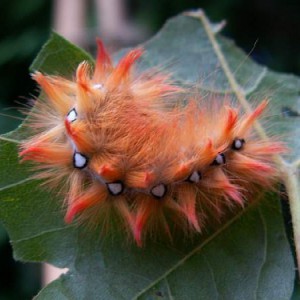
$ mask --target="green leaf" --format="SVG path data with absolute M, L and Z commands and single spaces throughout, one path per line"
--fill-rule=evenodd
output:
M 117 232 L 112 236 L 101 238 L 97 232 L 89 232 L 84 228 L 64 225 L 60 197 L 47 192 L 46 188 L 29 178 L 28 165 L 18 163 L 17 144 L 26 134 L 26 130 L 20 129 L 2 137 L 0 141 L 0 164 L 2 169 L 0 187 L 0 218 L 8 231 L 13 245 L 15 258 L 22 261 L 48 262 L 60 267 L 68 267 L 70 271 L 43 289 L 36 299 L 192 299 L 290 299 L 293 292 L 295 274 L 293 257 L 286 236 L 279 202 L 275 194 L 267 194 L 261 201 L 246 208 L 215 231 L 192 241 L 178 238 L 173 244 L 161 242 L 149 242 L 141 249 L 124 241 L 121 234 Z M 293 76 L 275 73 L 251 61 L 234 44 L 217 33 L 218 26 L 210 24 L 201 12 L 195 17 L 181 15 L 170 20 L 158 34 L 144 45 L 147 52 L 138 66 L 141 70 L 154 66 L 167 67 L 177 82 L 185 86 L 194 87 L 200 93 L 222 97 L 229 94 L 246 110 L 242 97 L 247 98 L 247 103 L 260 101 L 266 96 L 272 98 L 268 123 L 272 124 L 272 132 L 279 132 L 291 146 L 289 170 L 293 170 L 292 163 L 296 165 L 299 155 L 298 139 L 299 133 L 299 118 L 280 113 L 286 106 L 292 111 L 300 111 L 297 102 L 300 80 Z M 77 65 L 81 60 L 91 60 L 90 56 L 54 33 L 32 65 L 32 70 L 39 70 L 51 74 L 60 74 L 71 77 Z M 290 190 L 299 188 L 297 184 L 291 184 Z M 226 72 L 226 62 L 231 73 Z M 242 93 L 236 90 L 234 81 Z M 218 46 L 223 58 L 219 56 Z
M 43 47 L 30 67 L 31 70 L 33 71 L 37 70 L 47 74 L 60 75 L 71 79 L 79 63 L 85 60 L 93 64 L 93 59 L 88 53 L 72 44 L 59 35 L 53 32 L 49 40 Z

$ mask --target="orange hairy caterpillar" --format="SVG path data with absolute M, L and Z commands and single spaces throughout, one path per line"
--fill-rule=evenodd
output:
M 76 218 L 86 222 L 114 211 L 121 222 L 125 231 L 131 233 L 139 247 L 150 233 L 157 234 L 161 229 L 172 237 L 170 227 L 178 227 L 185 232 L 201 232 L 208 214 L 219 218 L 227 208 L 242 207 L 253 197 L 254 191 L 271 187 L 278 178 L 278 173 L 272 159 L 272 155 L 284 152 L 286 148 L 279 142 L 259 139 L 253 132 L 253 125 L 267 107 L 267 101 L 263 101 L 251 114 L 242 114 L 235 108 L 221 103 L 214 110 L 202 101 L 189 100 L 185 108 L 168 108 L 168 100 L 181 96 L 182 89 L 174 85 L 167 76 L 149 71 L 142 74 L 135 74 L 131 68 L 143 53 L 141 48 L 131 50 L 114 66 L 102 43 L 98 40 L 98 54 L 93 75 L 87 62 L 82 62 L 78 67 L 74 81 L 55 76 L 44 75 L 38 72 L 34 73 L 33 77 L 46 94 L 46 99 L 37 101 L 35 107 L 29 114 L 27 125 L 33 132 L 32 137 L 22 143 L 20 155 L 23 161 L 30 160 L 37 163 L 37 177 L 45 179 L 54 185 L 63 184 L 66 191 L 65 200 L 67 208 L 65 222 L 70 223 Z

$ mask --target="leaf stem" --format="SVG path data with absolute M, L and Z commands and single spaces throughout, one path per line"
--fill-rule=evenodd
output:
M 286 175 L 284 178 L 284 183 L 288 194 L 290 207 L 290 211 L 292 219 L 293 228 L 294 240 L 296 251 L 296 255 L 298 270 L 298 279 L 300 279 L 300 195 L 299 176 L 299 172 L 298 167 L 292 164 L 288 164 L 286 168 Z
M 288 163 L 279 155 L 274 155 L 274 161 L 283 174 L 283 179 L 289 198 L 291 216 L 292 216 L 293 229 L 296 252 L 298 271 L 298 276 L 300 279 L 300 189 L 298 183 L 298 171 L 297 166 L 300 164 L 300 160 L 293 164 Z M 228 64 L 219 44 L 215 38 L 215 34 L 208 19 L 203 11 L 201 9 L 193 12 L 186 13 L 186 15 L 200 19 L 202 23 L 216 55 L 232 89 L 241 105 L 247 113 L 251 113 L 252 111 L 251 107 L 246 98 L 246 94 L 243 88 L 238 83 Z M 264 129 L 257 120 L 254 125 L 257 132 L 260 137 L 265 140 L 269 139 Z
M 8 138 L 2 135 L 0 136 L 0 140 L 13 143 L 17 144 L 21 144 L 19 143 L 21 142 L 14 139 Z

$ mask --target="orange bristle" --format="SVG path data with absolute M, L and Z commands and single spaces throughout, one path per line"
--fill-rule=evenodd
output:
M 75 144 L 78 150 L 88 153 L 93 149 L 93 143 L 87 132 L 86 126 L 82 123 L 77 121 L 76 124 L 72 123 L 67 119 L 65 119 L 64 124 L 68 135 Z
M 142 171 L 135 171 L 127 174 L 126 182 L 128 186 L 132 188 L 143 189 L 148 189 L 155 179 L 155 175 L 153 171 L 146 171 L 148 172 Z
M 91 109 L 93 107 L 92 100 L 90 97 L 90 82 L 89 73 L 90 67 L 87 62 L 82 62 L 78 67 L 76 72 L 77 92 L 77 103 L 78 111 L 84 113 L 88 113 Z
M 178 190 L 178 194 L 179 204 L 183 213 L 186 217 L 188 221 L 193 227 L 197 232 L 201 232 L 200 224 L 199 223 L 196 209 L 197 191 L 191 184 L 185 184 L 179 189 Z
M 93 186 L 88 190 L 84 191 L 84 194 L 83 194 L 76 199 L 70 201 L 69 205 L 65 218 L 66 223 L 71 223 L 77 214 L 98 203 L 105 200 L 107 197 L 107 190 L 100 186 Z
M 227 111 L 228 115 L 227 118 L 227 122 L 225 122 L 224 134 L 223 132 L 223 134 L 229 138 L 232 138 L 232 131 L 236 125 L 238 118 L 238 116 L 237 111 L 229 107 L 227 107 Z
M 40 85 L 43 90 L 47 94 L 49 102 L 52 104 L 59 114 L 63 115 L 67 114 L 68 110 L 69 110 L 70 104 L 61 92 L 61 90 L 56 87 L 47 76 L 44 76 L 41 72 L 37 72 L 32 75 L 33 79 Z
M 144 227 L 150 215 L 155 208 L 153 204 L 152 206 L 151 199 L 148 199 L 148 201 L 142 201 L 138 208 L 137 214 L 135 218 L 135 221 L 133 229 L 133 235 L 136 242 L 138 246 L 142 247 L 142 235 Z
M 243 179 L 245 181 L 253 182 L 254 177 L 256 183 L 268 187 L 274 182 L 274 180 L 277 176 L 276 171 L 273 166 L 269 163 L 258 160 L 251 158 L 239 153 L 240 154 L 235 154 L 234 159 L 228 167 L 231 173 L 239 179 Z
M 100 176 L 108 182 L 119 180 L 122 176 L 122 173 L 116 168 L 110 165 L 104 165 L 99 168 L 98 173 Z
M 226 196 L 235 201 L 238 205 L 243 206 L 244 206 L 243 198 L 239 187 L 231 183 L 230 180 L 223 170 L 219 169 L 215 170 L 213 174 L 209 174 L 212 175 L 207 179 L 200 183 L 202 185 L 208 189 L 213 190 L 216 194 Z
M 126 81 L 129 75 L 129 72 L 136 60 L 140 58 L 140 57 L 143 53 L 143 49 L 140 48 L 132 50 L 122 58 L 111 74 L 107 82 L 109 89 L 116 88 L 122 82 Z
M 177 168 L 174 173 L 174 181 L 177 181 L 186 179 L 191 172 L 191 163 L 181 163 Z
M 49 144 L 46 144 L 34 145 L 26 148 L 20 152 L 20 156 L 22 157 L 22 161 L 34 160 L 35 162 L 51 164 L 58 164 L 56 165 L 64 164 L 62 165 L 69 164 L 72 160 L 72 153 L 69 148 L 62 147 L 58 145 L 54 145 L 47 143 Z
M 251 127 L 256 120 L 263 112 L 266 108 L 268 104 L 268 102 L 269 101 L 265 100 L 260 103 L 260 104 L 254 111 L 243 119 L 242 122 L 239 127 L 238 130 L 239 133 L 238 136 L 244 136 L 246 133 Z
M 101 83 L 104 79 L 108 72 L 111 72 L 112 68 L 112 63 L 109 54 L 107 53 L 105 48 L 101 40 L 97 38 L 96 40 L 98 49 L 96 61 L 94 74 L 93 77 L 94 82 L 99 83 Z

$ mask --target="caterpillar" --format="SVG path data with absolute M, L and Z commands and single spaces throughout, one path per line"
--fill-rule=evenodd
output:
M 32 135 L 20 145 L 20 160 L 35 162 L 35 177 L 43 180 L 52 187 L 60 187 L 64 191 L 65 223 L 72 223 L 75 219 L 80 223 L 96 222 L 117 218 L 124 233 L 132 237 L 138 246 L 143 246 L 146 237 L 158 235 L 162 230 L 172 240 L 173 228 L 186 234 L 202 232 L 210 218 L 220 219 L 226 211 L 243 207 L 252 200 L 259 191 L 272 187 L 279 177 L 279 172 L 273 162 L 272 156 L 286 151 L 285 146 L 277 140 L 263 140 L 256 135 L 253 126 L 267 107 L 268 101 L 264 100 L 250 113 L 243 113 L 228 101 L 217 99 L 210 104 L 203 97 L 197 96 L 187 100 L 187 105 L 178 104 L 176 99 L 183 99 L 186 91 L 172 82 L 170 75 L 151 70 L 140 73 L 134 71 L 135 62 L 145 53 L 141 47 L 128 51 L 115 66 L 102 42 L 98 38 L 97 43 L 98 51 L 94 68 L 85 61 L 79 64 L 74 80 L 35 72 L 32 76 L 45 95 L 38 98 L 25 123 Z M 108 220 L 104 226 L 109 226 Z

